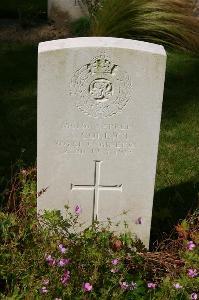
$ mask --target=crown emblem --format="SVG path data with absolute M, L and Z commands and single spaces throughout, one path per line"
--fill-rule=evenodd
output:
M 94 118 L 104 118 L 114 116 L 122 111 L 131 99 L 131 90 L 132 92 L 131 80 L 128 74 L 117 62 L 113 62 L 111 56 L 103 51 L 97 54 L 78 69 L 76 71 L 72 77 L 70 83 L 70 94 L 77 108 L 84 114 Z
M 108 59 L 104 56 L 99 56 L 91 61 L 89 65 L 88 63 L 88 68 L 92 75 L 97 74 L 113 74 L 115 70 L 116 72 L 117 65 L 114 64 Z

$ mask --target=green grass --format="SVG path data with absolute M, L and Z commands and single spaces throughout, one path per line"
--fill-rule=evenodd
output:
M 22 159 L 27 164 L 35 163 L 36 157 L 36 101 L 37 51 L 37 46 L 17 44 L 17 45 L 4 43 L 4 45 L 0 45 L 0 97 L 0 178 L 0 182 L 4 187 L 11 174 L 11 167 L 15 164 L 17 160 Z
M 171 227 L 180 218 L 184 218 L 191 207 L 195 207 L 197 203 L 199 167 L 199 91 L 198 80 L 199 58 L 187 54 L 169 53 L 168 59 L 163 109 L 160 140 L 157 172 L 155 194 L 152 228 L 152 236 L 153 240 L 163 231 Z M 11 167 L 19 159 L 23 160 L 25 165 L 30 165 L 35 163 L 36 159 L 36 103 L 37 63 L 37 47 L 34 45 L 14 44 L 4 43 L 4 45 L 0 45 L 0 96 L 0 182 L 3 190 L 7 181 L 10 177 Z
M 164 188 L 171 185 L 182 184 L 180 183 L 195 179 L 199 173 L 199 93 L 198 76 L 199 58 L 183 54 L 168 54 L 168 60 L 163 109 L 161 129 L 158 166 L 156 185 L 157 190 Z
M 169 231 L 178 221 L 186 216 L 189 210 L 193 209 L 198 206 L 199 184 L 199 91 L 198 78 L 199 58 L 186 54 L 169 53 L 168 57 L 162 118 L 158 159 L 156 182 L 152 224 L 152 240 L 156 240 L 164 231 Z

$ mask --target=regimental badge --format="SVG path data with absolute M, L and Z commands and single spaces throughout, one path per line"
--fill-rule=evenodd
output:
M 130 100 L 131 91 L 133 87 L 129 76 L 119 65 L 115 64 L 108 58 L 104 55 L 100 55 L 93 59 L 87 64 L 83 66 L 78 70 L 75 73 L 71 80 L 70 85 L 70 93 L 74 100 L 75 104 L 80 111 L 89 116 L 96 118 L 104 118 L 113 116 L 122 111 L 127 104 Z

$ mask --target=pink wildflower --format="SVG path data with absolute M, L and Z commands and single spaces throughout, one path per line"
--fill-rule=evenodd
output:
M 188 269 L 188 276 L 192 278 L 199 276 L 198 275 L 198 273 L 196 269 Z
M 147 287 L 150 289 L 155 289 L 156 288 L 156 284 L 151 282 L 147 284 Z
M 61 281 L 63 285 L 66 285 L 68 282 L 70 278 L 70 272 L 69 271 L 65 271 L 61 278 Z
M 46 260 L 50 266 L 54 266 L 56 264 L 56 260 L 50 255 L 49 255 L 45 256 L 45 258 Z
M 198 299 L 198 295 L 196 293 L 192 293 L 191 296 L 191 300 L 197 300 Z
M 193 241 L 189 241 L 187 244 L 187 249 L 191 251 L 196 247 L 196 246 Z
M 70 259 L 65 259 L 63 258 L 59 260 L 57 264 L 58 264 L 58 266 L 62 267 L 70 263 Z
M 23 175 L 27 175 L 27 171 L 24 169 L 22 169 L 21 172 Z
M 134 282 L 131 282 L 129 286 L 129 289 L 132 290 L 136 288 L 137 286 L 138 285 Z
M 58 247 L 62 254 L 64 254 L 67 250 L 68 249 L 64 247 L 63 244 L 60 244 Z
M 177 289 L 179 289 L 183 287 L 178 283 L 172 285 Z
M 129 283 L 127 282 L 120 282 L 120 285 L 121 289 L 126 290 L 134 290 L 137 286 L 138 285 L 134 282 Z
M 45 255 L 45 259 L 48 263 L 51 259 L 52 261 L 52 256 L 50 255 Z
M 83 286 L 83 288 L 84 292 L 88 292 L 92 291 L 93 288 L 91 284 L 87 282 L 88 283 L 84 283 Z
M 110 270 L 112 274 L 113 273 L 117 273 L 119 271 L 116 267 L 114 270 L 114 268 Z
M 47 288 L 45 287 L 47 286 L 43 286 L 40 290 L 41 293 L 44 294 L 48 292 Z
M 126 290 L 129 288 L 129 284 L 126 282 L 121 282 L 120 285 L 121 289 Z
M 135 224 L 142 225 L 143 223 L 143 219 L 144 218 L 140 217 L 136 220 Z
M 78 205 L 77 204 L 75 208 L 75 212 L 77 215 L 81 215 L 80 214 L 82 210 L 80 206 Z
M 43 285 L 48 285 L 49 283 L 49 279 L 44 279 L 43 281 Z
M 113 266 L 114 264 L 114 266 L 118 264 L 119 263 L 119 259 L 115 258 L 117 259 L 113 259 L 111 262 Z
M 55 298 L 55 300 L 63 300 L 60 298 Z

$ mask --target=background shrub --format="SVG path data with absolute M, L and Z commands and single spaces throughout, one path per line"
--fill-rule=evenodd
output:
M 196 2 L 192 0 L 150 0 L 101 0 L 97 5 L 91 17 L 92 20 L 90 34 L 93 36 L 108 36 L 125 38 L 129 38 L 162 44 L 171 48 L 177 48 L 192 51 L 198 53 L 199 47 L 199 25 L 198 18 L 193 16 L 193 12 L 196 5 Z

